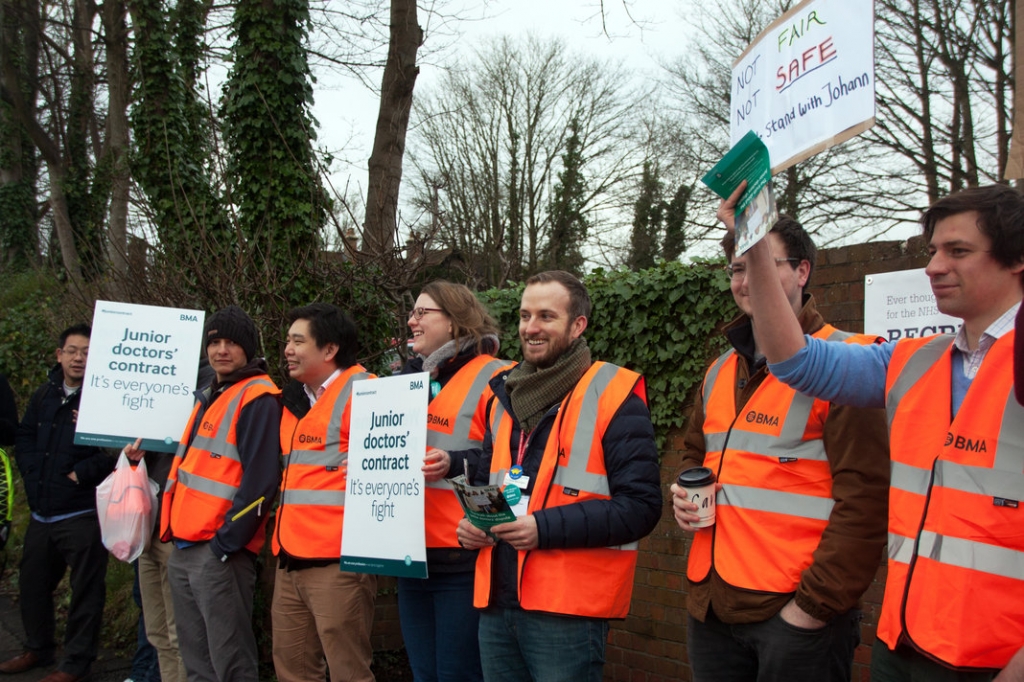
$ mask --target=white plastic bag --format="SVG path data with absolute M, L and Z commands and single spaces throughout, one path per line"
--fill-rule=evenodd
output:
M 134 469 L 122 451 L 115 469 L 96 489 L 97 508 L 103 544 L 115 558 L 130 563 L 140 556 L 147 546 L 154 530 L 156 515 L 156 500 L 157 484 L 149 479 L 145 462 L 141 460 Z

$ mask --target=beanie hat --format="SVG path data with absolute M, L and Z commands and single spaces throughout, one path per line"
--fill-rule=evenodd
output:
M 239 345 L 245 353 L 247 361 L 251 361 L 256 355 L 258 340 L 258 334 L 256 326 L 251 317 L 237 305 L 230 305 L 208 317 L 204 327 L 204 335 L 206 346 L 220 338 L 227 339 Z

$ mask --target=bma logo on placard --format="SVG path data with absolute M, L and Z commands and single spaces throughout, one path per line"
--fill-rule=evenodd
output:
M 196 315 L 182 314 L 180 316 L 180 321 L 189 321 L 193 322 L 198 321 L 198 317 Z
M 422 380 L 418 380 L 416 381 L 410 381 L 409 389 L 412 390 L 422 389 L 424 385 Z

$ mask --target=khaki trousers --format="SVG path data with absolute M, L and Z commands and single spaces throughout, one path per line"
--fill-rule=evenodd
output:
M 279 568 L 276 573 L 272 606 L 274 663 L 279 682 L 323 682 L 325 678 L 325 663 L 330 672 L 330 682 L 374 682 L 374 677 L 370 670 L 372 659 L 371 633 L 376 593 L 376 576 L 340 571 L 337 564 L 321 567 L 311 567 L 290 571 Z
M 174 546 L 170 543 L 162 543 L 159 539 L 159 528 L 157 528 L 149 546 L 139 558 L 139 579 L 147 637 L 157 652 L 162 682 L 186 682 L 186 673 L 179 651 L 175 623 L 174 611 L 167 571 L 167 564 Z

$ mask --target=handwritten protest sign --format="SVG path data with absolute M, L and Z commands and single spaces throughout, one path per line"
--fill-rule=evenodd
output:
M 174 451 L 193 407 L 204 319 L 203 311 L 102 301 L 95 304 L 89 355 L 75 434 L 75 444 L 120 448 L 141 436 L 143 449 L 167 452 Z
M 421 373 L 356 382 L 353 387 L 348 473 L 341 551 L 341 570 L 354 572 L 422 578 L 427 578 L 425 538 L 424 479 L 421 467 L 426 445 L 427 408 L 429 396 L 429 375 Z
M 731 145 L 735 145 L 750 129 L 758 134 L 769 149 L 773 174 L 864 131 L 873 125 L 875 112 L 875 89 L 873 47 L 873 3 L 865 0 L 805 0 L 778 19 L 762 32 L 733 65 L 730 112 Z
M 890 341 L 906 338 L 914 338 L 943 333 L 955 333 L 962 324 L 962 319 L 940 313 L 928 279 L 923 268 L 870 275 L 865 276 L 864 325 L 865 333 L 876 334 Z

